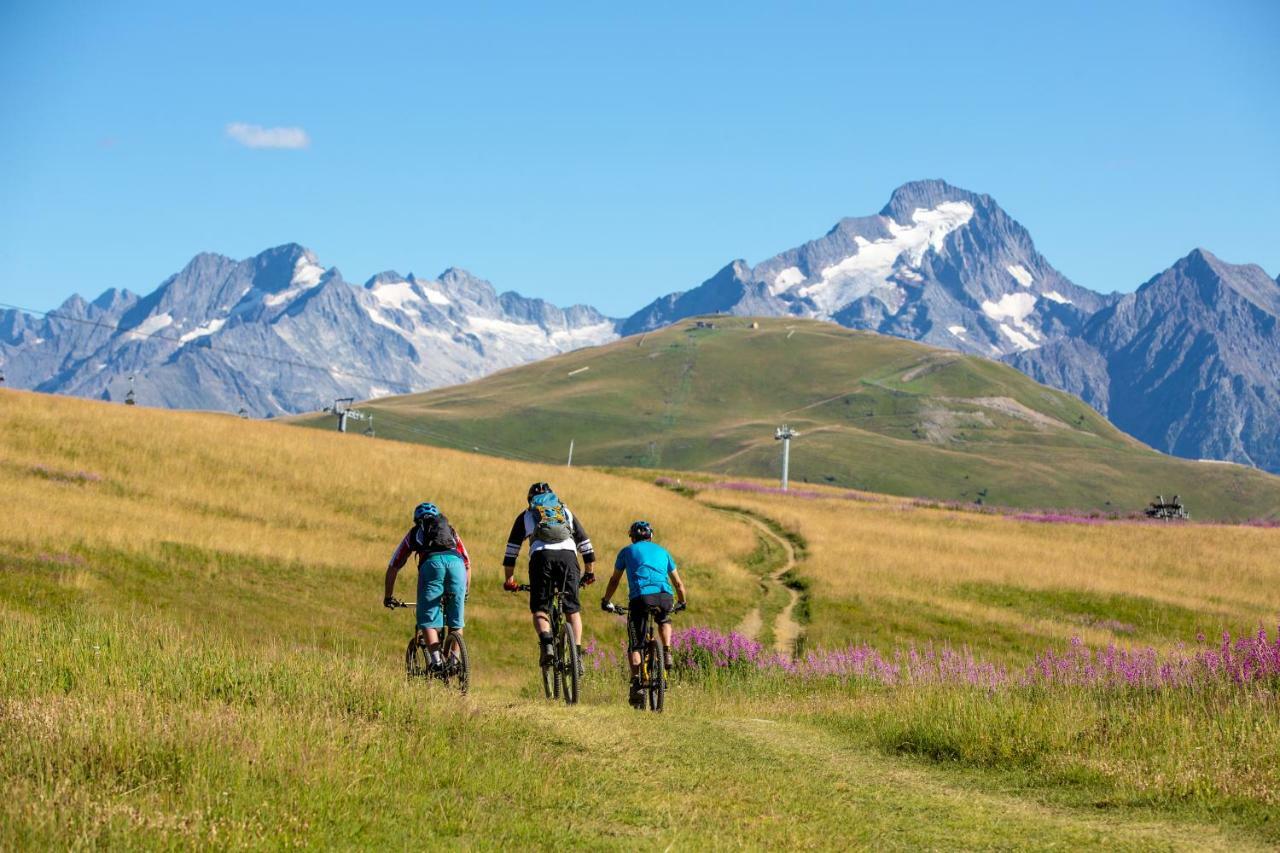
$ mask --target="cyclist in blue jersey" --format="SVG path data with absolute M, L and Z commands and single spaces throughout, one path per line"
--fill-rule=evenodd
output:
M 627 577 L 629 599 L 628 618 L 629 655 L 632 674 L 630 696 L 632 706 L 644 701 L 640 681 L 641 654 L 644 641 L 642 625 L 652 607 L 658 610 L 657 621 L 667 668 L 672 664 L 670 649 L 672 630 L 670 614 L 673 608 L 673 591 L 680 605 L 686 604 L 686 590 L 674 560 L 666 549 L 652 541 L 653 527 L 646 521 L 636 521 L 630 526 L 629 534 L 632 544 L 620 550 L 615 561 L 615 569 L 608 583 L 601 602 L 601 609 L 610 612 L 613 608 L 610 599 L 616 591 L 623 574 Z

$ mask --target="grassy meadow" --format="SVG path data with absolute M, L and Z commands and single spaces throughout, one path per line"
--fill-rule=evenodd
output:
M 1123 433 L 1079 399 L 1037 383 L 1006 364 L 810 319 L 716 317 L 714 329 L 698 329 L 691 319 L 654 332 L 508 369 L 463 385 L 362 403 L 382 436 L 517 458 L 562 461 L 573 438 L 575 460 L 583 464 L 712 472 L 730 476 L 767 477 L 779 474 L 780 454 L 773 430 L 785 421 L 803 435 L 792 447 L 791 472 L 793 480 L 891 494 L 1003 506 L 1089 509 L 1122 514 L 1141 511 L 1156 494 L 1184 496 L 1196 518 L 1239 520 L 1276 516 L 1280 502 L 1280 478 L 1241 466 L 1190 461 L 1160 454 Z M 332 430 L 330 415 L 311 415 L 298 422 Z
M 428 447 L 195 413 L 164 412 L 0 390 L 0 848 L 405 847 L 437 842 L 482 846 L 680 849 L 749 847 L 1263 849 L 1280 844 L 1280 711 L 1276 681 L 1163 688 L 884 683 L 869 678 L 803 677 L 767 667 L 677 672 L 663 716 L 630 712 L 618 667 L 622 624 L 598 612 L 599 587 L 584 593 L 589 638 L 599 650 L 576 709 L 540 699 L 526 605 L 499 590 L 502 542 L 530 480 L 548 479 L 583 518 L 601 554 L 612 557 L 633 517 L 648 517 L 681 563 L 693 601 L 684 623 L 726 633 L 760 605 L 767 622 L 778 610 L 760 585 L 779 549 L 740 517 L 715 507 L 738 507 L 793 538 L 802 560 L 786 581 L 802 591 L 805 650 L 870 645 L 886 655 L 946 644 L 1016 671 L 1077 635 L 1094 648 L 1113 642 L 1176 654 L 1178 642 L 1274 624 L 1280 609 L 1280 530 L 1216 526 L 1058 525 L 914 506 L 897 499 L 777 496 L 766 491 L 712 488 L 682 494 L 633 476 L 508 461 Z M 467 698 L 404 680 L 401 655 L 411 619 L 380 607 L 382 569 L 420 499 L 439 502 L 472 548 L 476 581 L 467 609 L 475 688 Z M 415 571 L 405 569 L 397 593 L 411 598 Z

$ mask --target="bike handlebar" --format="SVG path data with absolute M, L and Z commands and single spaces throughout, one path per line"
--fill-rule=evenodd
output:
M 626 615 L 629 611 L 628 607 L 616 605 L 612 605 L 610 610 L 605 612 L 611 612 L 618 615 Z M 687 604 L 682 602 L 675 605 L 670 612 L 672 615 L 687 609 Z M 656 611 L 658 608 L 650 606 L 650 610 Z

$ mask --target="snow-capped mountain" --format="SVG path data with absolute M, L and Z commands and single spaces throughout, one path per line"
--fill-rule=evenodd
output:
M 1232 460 L 1280 472 L 1280 281 L 1272 280 L 1259 266 L 1227 264 L 1203 249 L 1197 249 L 1165 271 L 1091 318 L 1079 335 L 1009 358 L 1010 363 L 1038 380 L 1078 395 L 1124 430 L 1165 451 L 1186 457 Z
M 436 281 L 382 272 L 362 287 L 345 282 L 337 268 L 324 268 L 310 250 L 290 243 L 241 261 L 214 254 L 201 254 L 143 299 L 127 292 L 109 291 L 90 304 L 74 296 L 49 317 L 39 319 L 14 311 L 0 312 L 0 365 L 10 386 L 121 400 L 133 384 L 139 402 L 150 405 L 248 411 L 259 416 L 312 410 L 340 395 L 363 398 L 421 390 L 465 381 L 502 368 L 617 338 L 616 323 L 583 305 L 565 309 L 512 293 L 498 294 L 489 283 L 458 269 L 447 270 Z
M 920 181 L 901 186 L 878 216 L 842 219 L 824 236 L 751 267 L 739 259 L 696 288 L 657 300 L 623 323 L 624 334 L 663 326 L 680 317 L 703 313 L 790 315 L 831 320 L 845 326 L 869 329 L 990 357 L 1000 357 L 1032 349 L 1079 330 L 1089 316 L 1111 299 L 1076 285 L 1060 274 L 1037 252 L 1029 234 L 989 196 L 972 193 L 940 181 Z
M 114 399 L 123 398 L 134 375 L 138 399 L 144 404 L 270 414 L 311 410 L 339 396 L 372 397 L 467 381 L 496 370 L 702 314 L 803 316 L 868 329 L 1009 362 L 1042 381 L 1081 396 L 1137 438 L 1175 455 L 1237 461 L 1280 473 L 1280 338 L 1280 284 L 1257 267 L 1228 265 L 1199 249 L 1131 295 L 1102 295 L 1068 281 L 1036 250 L 1029 233 L 989 197 L 933 180 L 898 187 L 878 216 L 842 219 L 825 236 L 751 266 L 738 259 L 692 290 L 662 296 L 620 324 L 583 305 L 565 309 L 512 293 L 498 294 L 490 284 L 454 268 L 432 281 L 382 272 L 363 286 L 349 284 L 300 245 L 281 246 L 244 261 L 203 253 L 145 298 L 111 289 L 90 303 L 74 296 L 50 317 L 39 319 L 13 311 L 0 312 L 0 368 L 10 386 Z
M 1028 232 L 991 199 L 935 180 L 900 186 L 878 216 L 842 219 L 823 237 L 753 266 L 737 260 L 696 288 L 658 299 L 623 323 L 624 334 L 648 330 L 694 314 L 787 315 L 819 318 L 1007 361 L 1040 381 L 1077 394 L 1131 434 L 1158 449 L 1181 456 L 1234 461 L 1280 473 L 1280 339 L 1276 332 L 1280 289 L 1259 267 L 1228 265 L 1200 249 L 1132 294 L 1105 296 L 1071 283 L 1037 252 Z

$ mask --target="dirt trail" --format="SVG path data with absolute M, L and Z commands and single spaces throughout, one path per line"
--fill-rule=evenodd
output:
M 794 547 L 790 541 L 774 532 L 769 526 L 747 513 L 734 510 L 724 510 L 751 524 L 763 535 L 777 543 L 785 555 L 781 565 L 761 580 L 762 591 L 767 596 L 770 586 L 778 586 L 788 593 L 788 601 L 773 623 L 774 651 L 791 657 L 795 654 L 796 644 L 802 632 L 801 627 L 794 617 L 794 609 L 799 600 L 799 593 L 783 583 L 782 576 L 797 565 Z M 753 639 L 757 639 L 763 626 L 762 609 L 758 605 L 747 614 L 737 628 L 737 632 Z

